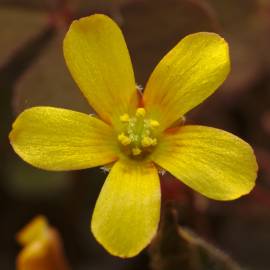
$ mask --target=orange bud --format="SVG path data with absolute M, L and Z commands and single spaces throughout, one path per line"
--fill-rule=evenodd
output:
M 60 237 L 57 231 L 49 225 L 45 217 L 39 216 L 35 218 L 19 232 L 17 236 L 17 240 L 23 247 L 23 248 L 17 257 L 16 266 L 16 270 L 70 270 L 70 268 L 65 257 Z

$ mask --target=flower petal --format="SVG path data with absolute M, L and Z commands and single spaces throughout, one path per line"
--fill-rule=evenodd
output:
M 46 107 L 34 107 L 23 111 L 16 120 L 13 125 L 13 129 L 10 134 L 10 141 L 16 153 L 27 162 L 39 168 L 50 170 L 70 170 L 87 168 L 107 164 L 117 159 L 116 155 L 115 140 L 112 128 L 100 120 L 85 114 L 65 109 Z
M 68 67 L 74 79 L 89 102 L 104 121 L 111 122 L 120 115 L 136 109 L 137 103 L 137 94 L 133 70 L 129 54 L 121 30 L 108 16 L 96 14 L 82 19 L 73 21 L 65 37 L 63 46 L 65 59 Z
M 146 86 L 144 94 L 144 102 L 147 109 L 154 117 L 159 119 L 164 129 L 177 120 L 187 112 L 199 104 L 214 92 L 223 82 L 227 76 L 230 69 L 230 63 L 227 43 L 218 35 L 214 33 L 206 33 L 202 32 L 193 34 L 187 36 L 182 40 L 162 59 L 153 72 Z
M 96 204 L 92 219 L 91 227 L 92 231 L 96 238 L 111 254 L 122 257 L 129 257 L 137 255 L 152 239 L 157 230 L 160 216 L 160 186 L 158 174 L 154 165 L 150 163 L 144 163 L 125 161 L 119 161 L 114 165 L 105 182 Z
M 232 134 L 218 129 L 201 126 L 184 126 L 177 129 L 172 133 L 164 136 L 152 157 L 153 161 L 168 171 L 177 178 L 195 190 L 210 198 L 218 200 L 232 200 L 250 192 L 254 186 L 257 172 L 257 163 L 252 148 L 244 141 Z

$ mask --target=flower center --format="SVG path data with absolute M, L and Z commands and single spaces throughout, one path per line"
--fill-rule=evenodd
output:
M 122 132 L 118 134 L 118 140 L 124 153 L 134 158 L 137 157 L 144 157 L 151 152 L 158 142 L 156 137 L 157 133 L 157 129 L 160 125 L 157 120 L 151 119 L 145 117 L 146 113 L 144 108 L 137 108 L 135 116 L 131 117 L 126 113 L 119 117 L 121 122 L 122 122 L 123 126 Z

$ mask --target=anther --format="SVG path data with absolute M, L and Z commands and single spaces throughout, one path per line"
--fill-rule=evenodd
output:
M 123 133 L 122 133 L 118 135 L 118 139 L 121 144 L 125 146 L 129 145 L 131 143 L 131 139 Z
M 123 122 L 128 122 L 130 118 L 128 114 L 126 113 L 120 116 L 120 121 Z
M 143 108 L 138 108 L 136 111 L 136 117 L 144 117 L 146 113 L 145 109 Z
M 148 147 L 154 145 L 156 145 L 157 141 L 155 137 L 154 139 L 149 137 L 150 136 L 145 136 L 142 138 L 141 145 L 144 147 Z
M 134 148 L 132 148 L 132 154 L 135 156 L 142 154 L 140 153 L 142 152 L 140 148 L 136 147 Z
M 151 118 L 150 123 L 151 127 L 155 128 L 160 126 L 160 123 L 156 120 L 152 120 Z
M 157 144 L 157 140 L 158 139 L 154 138 L 152 140 L 152 146 L 158 145 Z

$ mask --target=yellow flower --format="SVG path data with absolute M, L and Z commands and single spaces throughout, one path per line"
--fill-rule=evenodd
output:
M 188 125 L 176 125 L 184 114 L 199 104 L 210 95 L 223 83 L 229 72 L 230 66 L 228 44 L 216 33 L 198 33 L 189 35 L 179 42 L 158 64 L 149 79 L 142 97 L 137 92 L 131 61 L 121 30 L 111 19 L 103 15 L 93 15 L 73 22 L 64 40 L 64 57 L 72 76 L 91 105 L 97 112 L 98 118 L 70 110 L 48 107 L 37 107 L 26 110 L 15 121 L 10 137 L 13 148 L 24 160 L 37 167 L 49 170 L 76 170 L 114 163 L 106 180 L 96 204 L 91 223 L 91 229 L 96 238 L 111 254 L 123 257 L 130 257 L 139 253 L 151 240 L 157 231 L 160 215 L 160 188 L 158 168 L 163 168 L 195 190 L 210 198 L 218 200 L 232 200 L 250 192 L 255 183 L 257 168 L 256 159 L 250 146 L 238 137 L 224 131 L 209 127 Z
M 17 240 L 23 247 L 22 251 L 18 255 L 16 262 L 16 269 L 19 270 L 70 270 L 70 269 L 66 260 L 65 257 L 60 237 L 57 231 L 49 225 L 45 217 L 41 216 L 37 216 L 27 225 L 19 232 L 17 236 Z

